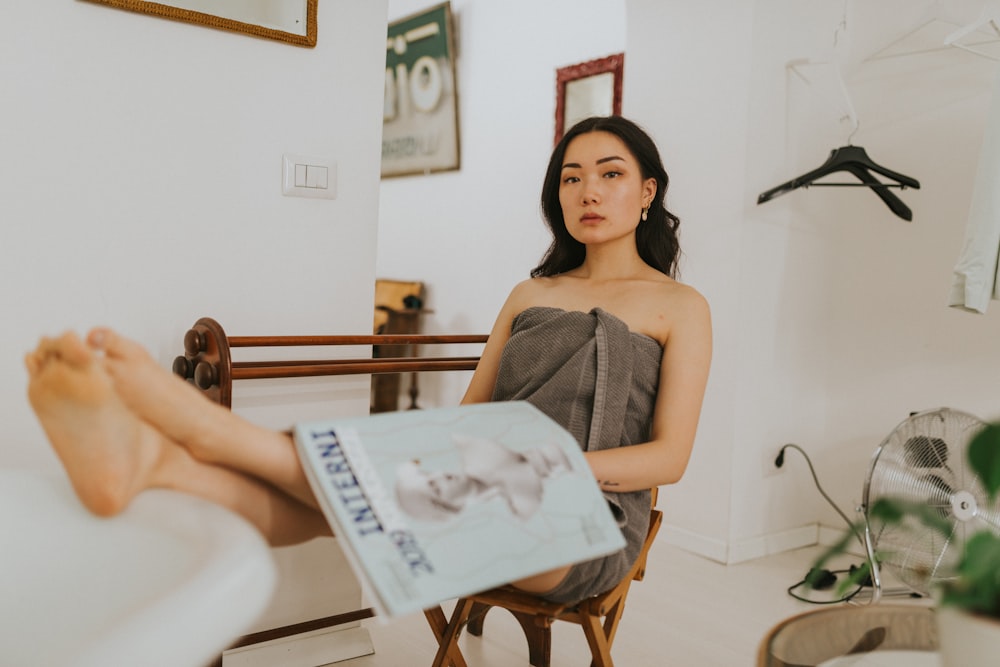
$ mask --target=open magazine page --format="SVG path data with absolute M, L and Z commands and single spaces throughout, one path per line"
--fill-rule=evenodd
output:
M 527 402 L 501 402 L 308 422 L 295 427 L 295 440 L 309 481 L 358 576 L 367 582 L 376 598 L 375 607 L 380 615 L 395 616 L 429 608 L 438 603 L 562 566 L 611 553 L 624 547 L 624 540 L 573 436 Z

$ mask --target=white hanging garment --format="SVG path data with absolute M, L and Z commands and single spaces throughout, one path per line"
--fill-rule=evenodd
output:
M 966 229 L 964 245 L 954 271 L 952 285 L 947 305 L 974 312 L 985 313 L 990 299 L 1000 300 L 1000 282 L 997 274 L 1000 255 L 1000 77 L 994 84 L 992 100 L 989 109 Z

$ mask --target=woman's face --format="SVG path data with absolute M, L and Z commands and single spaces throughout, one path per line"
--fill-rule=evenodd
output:
M 559 197 L 567 230 L 578 241 L 585 244 L 602 243 L 634 234 L 644 207 L 648 206 L 656 191 L 656 182 L 654 178 L 643 179 L 639 164 L 624 142 L 612 133 L 596 131 L 579 135 L 568 144 L 562 164 Z

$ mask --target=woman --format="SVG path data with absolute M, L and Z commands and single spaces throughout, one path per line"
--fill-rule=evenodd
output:
M 515 287 L 500 312 L 463 402 L 522 399 L 532 402 L 576 435 L 594 474 L 619 519 L 629 546 L 622 553 L 514 582 L 520 588 L 561 602 L 580 599 L 614 585 L 633 560 L 646 530 L 649 488 L 679 481 L 690 456 L 708 374 L 711 351 L 710 315 L 704 299 L 693 289 L 675 281 L 678 220 L 663 207 L 668 179 L 653 141 L 632 122 L 617 117 L 585 119 L 566 133 L 552 155 L 543 186 L 542 209 L 555 239 L 531 278 Z M 71 333 L 43 341 L 25 358 L 29 374 L 29 399 L 83 503 L 96 514 L 114 515 L 144 488 L 159 487 L 183 491 L 222 504 L 251 520 L 273 545 L 291 544 L 330 534 L 288 436 L 251 424 L 212 402 L 159 366 L 140 346 L 100 327 L 81 340 Z
M 554 241 L 531 279 L 516 285 L 501 310 L 463 402 L 522 399 L 531 402 L 575 435 L 622 528 L 628 545 L 623 552 L 517 582 L 518 587 L 556 601 L 573 602 L 614 586 L 631 566 L 647 532 L 650 488 L 680 480 L 692 449 L 710 364 L 711 330 L 708 306 L 699 293 L 674 280 L 679 249 L 676 233 L 679 220 L 664 207 L 668 178 L 653 140 L 634 123 L 618 116 L 583 120 L 566 133 L 553 152 L 543 184 L 542 209 Z

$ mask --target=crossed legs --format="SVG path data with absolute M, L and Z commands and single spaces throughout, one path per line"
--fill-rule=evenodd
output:
M 254 425 L 204 397 L 190 385 L 159 366 L 142 347 L 107 328 L 93 329 L 84 341 L 71 332 L 54 339 L 44 338 L 24 360 L 29 374 L 28 398 L 82 503 L 101 517 L 119 514 L 137 494 L 148 488 L 166 488 L 188 493 L 219 504 L 247 518 L 275 546 L 294 544 L 332 533 L 318 507 L 299 462 L 290 436 Z M 563 580 L 569 568 L 563 568 L 515 582 L 515 587 L 542 594 Z
M 84 342 L 71 332 L 54 339 L 44 338 L 24 360 L 29 374 L 28 398 L 83 505 L 100 516 L 110 516 L 122 511 L 135 496 L 146 488 L 165 488 L 185 492 L 219 504 L 247 518 L 275 546 L 293 544 L 331 533 L 312 496 L 288 436 L 255 426 L 205 399 L 197 391 L 159 366 L 141 347 L 107 329 L 94 329 Z

